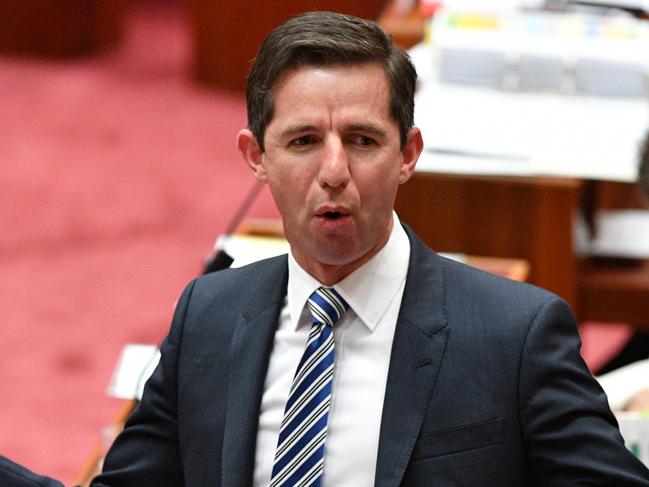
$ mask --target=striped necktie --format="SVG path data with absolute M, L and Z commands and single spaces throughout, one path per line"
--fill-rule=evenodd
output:
M 325 443 L 328 415 L 331 400 L 334 357 L 334 342 L 332 328 L 349 306 L 345 301 L 334 289 L 320 287 L 308 298 L 307 305 L 312 315 L 312 326 L 305 350 L 295 374 L 281 425 L 271 478 L 271 487 L 320 486 L 323 472 Z

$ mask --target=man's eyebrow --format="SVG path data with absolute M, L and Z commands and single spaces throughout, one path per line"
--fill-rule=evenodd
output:
M 346 130 L 352 132 L 363 132 L 377 135 L 382 137 L 386 136 L 387 132 L 385 129 L 380 126 L 370 123 L 357 123 L 346 126 Z
M 380 126 L 370 122 L 365 123 L 355 123 L 347 125 L 344 128 L 346 132 L 361 132 L 371 134 L 380 137 L 385 137 L 387 134 L 387 130 Z M 310 132 L 314 132 L 318 130 L 317 126 L 310 124 L 289 126 L 280 132 L 279 136 L 283 139 Z
M 280 132 L 280 137 L 283 138 L 291 137 L 299 134 L 303 134 L 303 133 L 316 131 L 318 129 L 313 125 L 306 124 L 302 125 L 289 126 Z

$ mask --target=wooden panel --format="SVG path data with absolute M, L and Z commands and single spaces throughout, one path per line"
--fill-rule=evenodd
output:
M 622 322 L 649 329 L 649 260 L 599 259 L 587 259 L 579 266 L 579 315 L 583 320 Z M 592 229 L 596 233 L 593 217 L 598 210 L 621 209 L 649 209 L 649 201 L 638 184 L 597 181 L 587 181 L 585 199 L 586 214 Z
M 490 273 L 511 279 L 523 282 L 527 281 L 529 274 L 529 263 L 522 259 L 497 258 L 493 257 L 487 257 L 467 256 L 464 262 L 468 265 Z
M 235 0 L 188 0 L 194 39 L 194 75 L 199 82 L 236 91 L 244 91 L 247 73 L 253 59 L 263 40 L 272 29 L 299 13 L 318 10 L 338 11 L 370 19 L 376 18 L 381 10 L 385 0 L 313 0 L 272 2 L 261 0 L 243 2 Z
M 649 260 L 640 261 L 588 260 L 582 263 L 580 267 L 579 301 L 580 317 L 586 320 L 620 322 L 626 323 L 649 330 Z
M 649 208 L 649 200 L 637 183 L 633 183 L 606 181 L 587 181 L 587 188 L 589 192 L 593 207 L 599 209 L 638 209 Z
M 0 0 L 0 51 L 9 53 L 58 57 L 68 57 L 95 51 L 108 47 L 116 43 L 121 35 L 124 0 Z
M 465 257 L 465 263 L 469 265 L 491 273 L 515 280 L 526 281 L 529 275 L 529 263 L 522 259 L 500 258 L 470 255 Z M 238 227 L 235 233 L 243 235 L 268 236 L 284 238 L 282 219 L 269 219 L 245 218 Z
M 427 19 L 420 13 L 418 8 L 413 8 L 404 10 L 400 1 L 394 0 L 390 0 L 377 21 L 381 26 L 391 37 L 395 44 L 405 49 L 408 49 L 423 41 L 425 37 Z
M 529 281 L 557 293 L 573 306 L 577 305 L 577 262 L 573 250 L 572 226 L 580 201 L 581 182 L 573 179 L 492 177 L 416 173 L 410 181 L 400 188 L 397 196 L 396 210 L 402 220 L 409 225 L 433 250 L 524 259 L 530 263 Z

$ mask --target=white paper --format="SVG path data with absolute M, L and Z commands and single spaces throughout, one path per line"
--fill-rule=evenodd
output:
M 439 252 L 438 255 L 442 256 L 451 260 L 457 261 L 458 262 L 465 263 L 467 259 L 467 258 L 466 254 L 461 253 L 457 253 Z
M 642 413 L 625 412 L 615 414 L 619 424 L 620 431 L 627 447 L 639 460 L 649 467 L 649 417 Z
M 632 397 L 641 391 L 649 388 L 649 359 L 638 361 L 629 365 L 622 367 L 611 372 L 597 377 L 608 398 L 609 404 L 612 410 L 617 411 L 622 410 Z
M 109 384 L 107 388 L 107 394 L 110 396 L 125 399 L 141 399 L 145 383 L 154 371 L 160 359 L 160 353 L 157 347 L 153 345 L 133 344 L 126 344 L 121 353 Z
M 492 87 L 445 83 L 438 80 L 439 57 L 445 48 L 480 51 L 486 49 L 484 41 L 477 44 L 474 38 L 479 30 L 446 28 L 441 24 L 441 34 L 434 25 L 432 38 L 437 50 L 430 44 L 422 44 L 412 49 L 410 54 L 421 78 L 415 105 L 415 123 L 422 131 L 426 149 L 416 170 L 448 173 L 552 176 L 632 182 L 637 179 L 640 146 L 649 129 L 649 100 L 647 96 L 611 97 L 574 94 L 576 80 L 569 84 L 570 77 L 561 80 L 559 92 L 523 90 L 518 82 L 507 83 L 508 75 L 504 72 L 502 86 Z M 588 55 L 583 62 L 613 63 L 629 63 L 641 70 L 647 70 L 649 62 L 638 47 L 648 45 L 646 27 L 635 40 L 599 38 L 592 41 L 590 37 L 562 33 L 561 42 L 547 35 L 538 37 L 523 35 L 514 28 L 511 34 L 521 37 L 515 43 L 504 33 L 494 28 L 493 36 L 498 42 L 491 49 L 523 49 L 519 55 L 529 55 L 548 60 L 556 59 L 564 65 L 567 51 Z M 587 82 L 605 91 L 614 90 L 615 76 Z M 589 23 L 581 17 L 566 18 L 562 30 L 574 20 L 576 30 Z M 609 20 L 630 31 L 635 28 L 630 19 Z M 511 64 L 516 66 L 522 57 L 512 54 Z M 564 66 L 564 72 L 572 73 L 570 66 Z M 619 59 L 622 53 L 630 59 Z
M 235 260 L 230 267 L 239 267 L 264 259 L 287 253 L 290 248 L 288 242 L 282 238 L 242 235 L 222 235 L 217 242 L 217 246 Z
M 430 82 L 421 89 L 416 98 L 415 123 L 423 132 L 425 149 L 416 170 L 474 174 L 535 175 L 557 176 L 632 182 L 637 179 L 640 146 L 649 126 L 649 101 L 642 99 L 619 99 L 500 91 L 495 89 L 453 86 Z M 447 155 L 453 152 L 459 155 Z
M 584 243 L 580 253 L 585 255 L 639 259 L 649 259 L 649 210 L 610 210 L 597 213 L 595 219 L 596 236 L 591 240 Z

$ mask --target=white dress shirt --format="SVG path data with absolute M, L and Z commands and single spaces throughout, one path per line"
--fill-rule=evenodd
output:
M 333 286 L 351 306 L 334 327 L 335 355 L 332 399 L 326 440 L 323 485 L 331 487 L 368 487 L 374 484 L 381 418 L 391 351 L 395 328 L 404 288 L 410 252 L 409 239 L 393 213 L 393 227 L 389 240 L 379 252 L 361 267 Z M 290 254 L 287 296 L 279 320 L 264 387 L 259 418 L 255 458 L 254 487 L 269 486 L 280 426 L 293 377 L 304 349 L 311 324 L 310 314 L 305 305 L 308 298 L 321 284 L 299 266 Z

